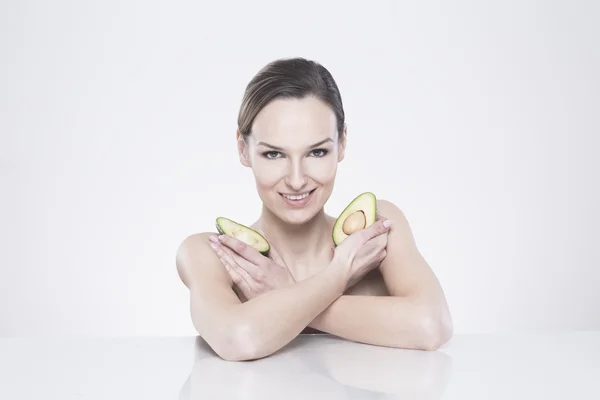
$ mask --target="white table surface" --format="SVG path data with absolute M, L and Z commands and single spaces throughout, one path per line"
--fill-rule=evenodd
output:
M 199 337 L 51 338 L 0 338 L 0 399 L 144 399 L 462 399 L 600 399 L 600 331 L 577 332 L 480 335 L 455 335 L 450 342 L 434 352 L 386 348 L 351 342 L 328 335 L 300 335 L 283 350 L 267 358 L 246 362 L 228 362 L 217 357 Z

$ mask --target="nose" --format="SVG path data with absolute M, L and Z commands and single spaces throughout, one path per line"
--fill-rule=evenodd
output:
M 308 179 L 304 172 L 304 168 L 301 161 L 297 161 L 290 164 L 290 168 L 289 172 L 286 177 L 286 183 L 293 191 L 299 192 L 307 185 Z

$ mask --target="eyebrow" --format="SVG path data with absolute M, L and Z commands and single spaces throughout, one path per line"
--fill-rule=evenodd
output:
M 262 145 L 276 150 L 283 151 L 284 149 L 280 147 L 269 144 L 261 141 L 261 142 L 258 143 L 257 146 Z M 323 140 L 308 147 L 309 149 L 312 148 L 319 146 L 327 142 L 332 142 L 334 141 L 330 138 L 326 138 L 328 139 Z

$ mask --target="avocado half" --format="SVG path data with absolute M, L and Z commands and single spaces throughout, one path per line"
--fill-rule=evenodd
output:
M 218 217 L 216 220 L 216 228 L 219 233 L 223 235 L 227 235 L 235 238 L 247 244 L 265 256 L 269 253 L 270 247 L 269 243 L 259 232 L 225 217 Z
M 340 244 L 350 235 L 355 232 L 365 228 L 375 223 L 377 211 L 377 200 L 375 195 L 370 192 L 364 192 L 351 201 L 348 206 L 344 209 L 335 222 L 332 233 L 334 242 L 336 246 Z

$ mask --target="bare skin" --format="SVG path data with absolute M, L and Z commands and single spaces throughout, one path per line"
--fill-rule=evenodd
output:
M 347 133 L 345 128 L 341 138 L 337 133 L 335 116 L 326 104 L 315 98 L 309 97 L 301 100 L 276 100 L 266 106 L 255 118 L 251 135 L 244 141 L 237 131 L 240 162 L 252 170 L 263 206 L 260 218 L 250 226 L 263 233 L 270 243 L 278 258 L 267 258 L 240 242 L 228 237 L 218 239 L 214 231 L 190 235 L 179 245 L 176 260 L 178 274 L 190 291 L 190 312 L 196 330 L 219 356 L 228 360 L 252 360 L 275 353 L 308 327 L 354 341 L 389 347 L 434 350 L 452 337 L 452 322 L 444 294 L 437 279 L 417 248 L 405 215 L 394 203 L 379 198 L 377 206 L 378 222 L 348 237 L 341 245 L 334 248 L 331 234 L 335 218 L 324 213 L 324 206 L 333 190 L 338 163 L 344 159 Z M 292 207 L 284 201 L 282 194 L 298 194 L 313 192 L 310 203 L 302 207 Z M 387 218 L 393 222 L 391 228 L 382 224 Z
M 344 293 L 346 295 L 359 295 L 388 296 L 389 294 L 381 273 L 377 267 L 362 278 L 358 283 L 347 289 Z M 301 281 L 319 272 L 331 262 L 331 255 L 326 252 L 307 264 L 298 262 L 297 260 L 285 260 L 288 268 L 296 281 Z M 331 234 L 336 218 L 326 214 L 327 226 L 324 232 L 328 238 L 327 243 L 329 247 L 333 247 L 334 243 Z M 248 300 L 234 284 L 233 288 L 242 303 Z M 250 225 L 251 228 L 257 230 L 261 229 L 260 221 L 256 221 L 254 224 Z

